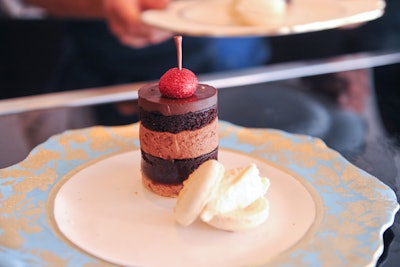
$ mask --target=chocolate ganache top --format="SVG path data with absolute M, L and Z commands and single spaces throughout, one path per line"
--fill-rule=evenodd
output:
M 194 112 L 206 109 L 213 106 L 217 105 L 217 91 L 214 87 L 207 85 L 203 84 L 199 84 L 195 92 L 191 97 L 178 99 L 170 98 L 163 96 L 160 92 L 158 88 L 158 83 L 152 83 L 146 85 L 139 89 L 138 95 L 139 95 L 138 103 L 140 107 L 147 111 L 154 112 L 160 112 L 162 115 L 167 116 L 183 114 L 190 112 Z

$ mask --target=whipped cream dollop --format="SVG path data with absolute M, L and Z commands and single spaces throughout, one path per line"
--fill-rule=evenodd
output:
M 273 26 L 279 24 L 283 22 L 287 11 L 288 1 L 286 0 L 232 0 L 232 4 L 231 8 L 233 15 L 243 23 L 249 25 L 255 26 L 260 25 L 269 25 Z
M 189 177 L 184 183 L 183 188 L 179 194 L 175 209 L 175 218 L 178 223 L 185 226 L 189 225 L 199 217 L 204 222 L 216 228 L 228 231 L 239 231 L 255 227 L 263 223 L 267 220 L 269 213 L 269 203 L 265 196 L 270 183 L 266 177 L 261 177 L 256 164 L 252 163 L 245 167 L 231 169 L 226 171 L 224 166 L 219 162 L 215 160 L 209 160 L 204 163 L 194 172 Z

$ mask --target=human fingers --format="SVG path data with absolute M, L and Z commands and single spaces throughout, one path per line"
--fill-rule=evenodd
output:
M 150 27 L 147 35 L 148 39 L 151 44 L 155 44 L 160 43 L 172 38 L 173 37 L 173 33 L 172 32 Z
M 345 79 L 347 81 L 345 90 L 339 95 L 338 100 L 340 105 L 344 107 L 348 108 L 356 112 L 360 113 L 364 111 L 366 101 L 368 97 L 370 88 L 370 74 L 368 69 L 359 69 L 361 70 L 356 70 L 341 72 L 337 74 L 341 79 Z
M 138 106 L 137 101 L 132 100 L 130 101 L 126 101 L 117 103 L 116 106 L 118 112 L 125 116 L 130 116 L 138 113 Z
M 142 25 L 138 27 L 141 28 L 141 33 L 139 34 L 122 33 L 119 37 L 119 39 L 122 44 L 136 48 L 142 48 L 146 46 L 160 43 L 169 39 L 174 35 L 170 32 L 165 31 L 156 29 L 145 25 Z
M 170 0 L 141 0 L 141 5 L 142 9 L 162 9 L 167 7 L 167 5 L 172 1 Z
M 117 32 L 125 31 L 129 31 L 129 28 L 134 28 L 138 24 L 140 24 L 140 13 L 141 15 L 140 3 L 136 0 L 104 0 L 103 2 L 105 14 L 106 18 L 113 28 L 117 30 Z
M 140 22 L 140 15 L 141 11 L 139 5 L 141 4 L 136 0 L 104 0 L 104 7 L 109 26 L 110 31 L 117 37 L 122 44 L 136 48 L 140 48 L 145 46 L 150 43 L 147 39 L 147 30 L 145 26 Z
M 136 48 L 140 48 L 150 44 L 154 44 L 162 42 L 172 37 L 172 33 L 149 26 L 142 23 L 140 19 L 142 9 L 141 9 L 139 0 L 104 0 L 104 7 L 110 30 L 119 40 L 122 44 Z

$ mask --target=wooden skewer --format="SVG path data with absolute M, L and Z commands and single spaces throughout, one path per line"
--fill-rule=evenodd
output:
M 181 70 L 182 68 L 182 36 L 175 36 L 174 38 L 175 46 L 176 44 L 177 53 L 178 69 Z

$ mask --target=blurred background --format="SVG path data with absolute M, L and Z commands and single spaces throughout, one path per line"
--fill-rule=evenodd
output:
M 399 69 L 400 63 L 392 63 L 383 66 L 330 73 L 322 75 L 303 74 L 296 78 L 256 84 L 249 80 L 249 86 L 239 86 L 220 91 L 220 118 L 243 126 L 276 128 L 295 133 L 306 134 L 321 138 L 330 146 L 346 156 L 355 156 L 364 147 L 367 130 L 376 129 L 364 121 L 366 116 L 371 117 L 371 102 L 374 112 L 375 124 L 390 142 L 398 144 L 400 127 Z M 147 55 L 139 58 L 135 53 L 129 63 L 133 49 L 121 43 L 104 19 L 89 17 L 52 16 L 36 19 L 18 19 L 3 14 L 0 18 L 0 100 L 65 91 L 102 87 L 158 79 L 164 71 L 173 66 L 176 57 L 172 44 L 155 45 L 158 50 L 169 56 L 164 58 L 162 53 L 155 54 L 146 48 L 138 51 Z M 327 62 L 356 59 L 360 53 L 398 52 L 400 47 L 399 1 L 389 0 L 383 16 L 373 21 L 343 28 L 306 33 L 279 36 L 252 38 L 206 38 L 184 37 L 184 64 L 199 75 L 234 70 L 246 70 L 254 67 L 320 60 Z M 36 146 L 52 135 L 66 130 L 96 125 L 117 125 L 133 123 L 138 120 L 135 101 L 68 109 L 62 108 L 51 110 L 0 116 L 0 167 L 8 166 L 21 160 Z M 251 108 L 243 106 L 251 103 Z
M 232 86 L 219 91 L 219 118 L 247 127 L 262 127 L 279 129 L 298 134 L 305 134 L 320 138 L 332 148 L 338 151 L 354 164 L 382 180 L 398 192 L 400 181 L 399 173 L 400 165 L 399 149 L 400 137 L 400 61 L 389 60 L 390 64 L 378 64 L 379 66 L 315 75 L 307 72 L 292 78 L 256 83 L 249 80 L 249 85 Z M 119 43 L 110 31 L 104 20 L 92 19 L 51 17 L 44 19 L 23 19 L 11 18 L 3 14 L 0 19 L 0 101 L 23 97 L 73 90 L 88 89 L 158 79 L 163 72 L 172 66 L 170 60 L 156 55 L 150 60 L 143 58 L 131 65 L 125 65 L 125 54 L 121 52 L 98 58 L 95 52 L 114 51 L 115 46 L 126 52 L 132 49 Z M 233 38 L 218 38 L 212 41 L 212 50 L 204 38 L 184 37 L 184 53 L 188 68 L 192 68 L 199 75 L 217 74 L 227 71 L 246 71 L 255 67 L 270 66 L 275 71 L 274 66 L 289 72 L 304 64 L 340 62 L 344 60 L 348 64 L 363 56 L 383 53 L 397 55 L 400 51 L 400 0 L 388 0 L 384 15 L 377 20 L 349 27 L 315 32 L 253 39 Z M 73 108 L 60 108 L 15 114 L 0 114 L 0 168 L 7 167 L 24 159 L 33 148 L 51 136 L 69 129 L 76 129 L 100 124 L 107 126 L 129 124 L 138 121 L 136 101 L 103 104 Z M 207 58 L 196 54 L 196 44 L 205 43 L 203 52 L 212 58 L 218 56 L 223 60 L 214 62 L 212 66 L 206 65 Z M 103 67 L 103 73 L 97 77 L 93 71 Z M 111 76 L 114 71 L 129 74 Z M 97 42 L 99 37 L 105 38 L 103 42 Z M 169 56 L 175 59 L 175 51 Z M 391 241 L 394 236 L 384 239 Z

